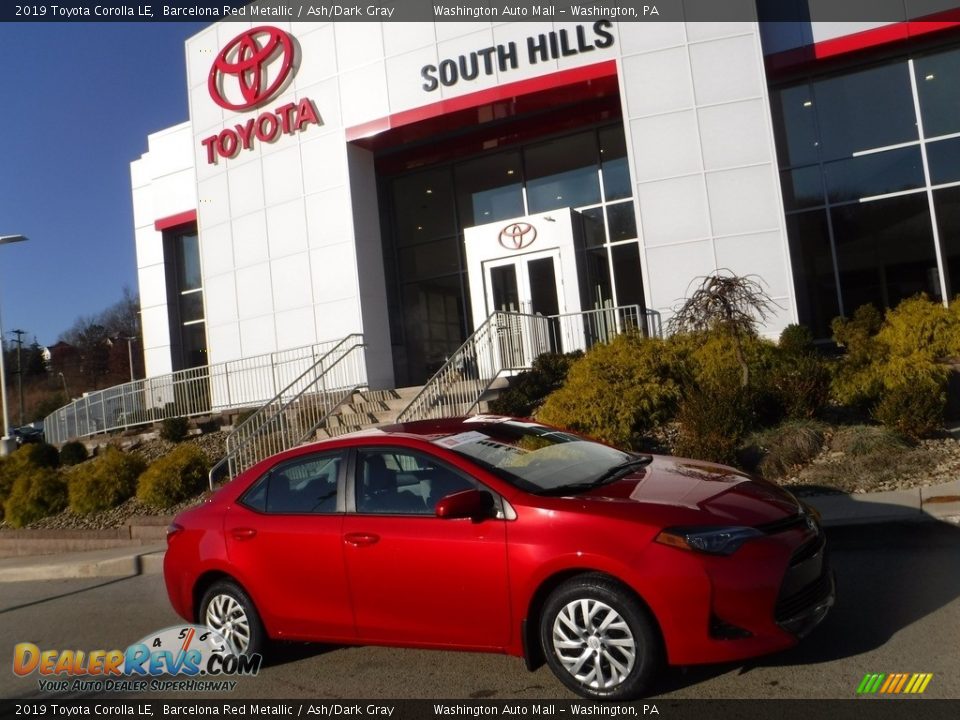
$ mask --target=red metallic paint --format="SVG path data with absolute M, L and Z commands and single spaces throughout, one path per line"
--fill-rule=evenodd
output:
M 788 493 L 722 466 L 664 457 L 618 481 L 569 498 L 527 494 L 454 452 L 431 442 L 431 438 L 478 427 L 455 419 L 392 427 L 296 448 L 257 464 L 218 491 L 208 503 L 180 515 L 175 521 L 185 529 L 170 536 L 163 570 L 173 608 L 186 620 L 197 621 L 194 599 L 202 595 L 205 572 L 226 573 L 244 587 L 252 598 L 270 636 L 325 641 L 500 652 L 523 656 L 522 621 L 535 622 L 537 593 L 559 578 L 582 572 L 604 572 L 638 597 L 649 609 L 663 638 L 667 662 L 679 665 L 737 660 L 792 647 L 798 640 L 774 622 L 774 606 L 792 554 L 816 534 L 807 525 L 751 540 L 730 556 L 712 556 L 657 543 L 654 538 L 666 527 L 705 525 L 760 525 L 799 516 L 800 506 Z M 505 520 L 450 520 L 427 516 L 377 516 L 352 513 L 272 517 L 246 509 L 236 499 L 272 465 L 322 449 L 384 446 L 417 449 L 467 473 L 507 502 L 517 517 Z M 745 639 L 717 639 L 708 632 L 712 615 L 751 632 Z M 237 528 L 256 529 L 255 536 L 235 540 L 230 532 Z

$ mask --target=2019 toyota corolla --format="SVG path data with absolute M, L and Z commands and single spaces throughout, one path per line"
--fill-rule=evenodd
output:
M 788 648 L 823 619 L 834 598 L 833 578 L 827 566 L 823 533 L 815 516 L 788 492 L 721 465 L 625 452 L 547 426 L 508 418 L 480 416 L 391 426 L 292 449 L 258 463 L 218 491 L 207 503 L 179 515 L 170 529 L 163 573 L 172 605 L 184 619 L 204 623 L 223 634 L 233 653 L 260 652 L 269 638 L 498 652 L 524 657 L 531 669 L 544 659 L 562 682 L 585 697 L 628 700 L 644 693 L 658 667 L 737 660 Z

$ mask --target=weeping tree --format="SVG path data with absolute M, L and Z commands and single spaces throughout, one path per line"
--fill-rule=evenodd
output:
M 678 308 L 669 323 L 670 332 L 719 332 L 731 337 L 737 361 L 741 369 L 741 386 L 745 388 L 749 383 L 750 374 L 743 343 L 744 337 L 757 335 L 757 323 L 766 321 L 775 314 L 777 306 L 754 275 L 738 276 L 726 269 L 721 269 L 708 276 L 696 278 L 690 285 L 699 282 L 699 286 Z

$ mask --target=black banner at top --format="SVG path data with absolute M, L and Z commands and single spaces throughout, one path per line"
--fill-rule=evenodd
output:
M 749 21 L 780 22 L 888 22 L 960 20 L 960 0 L 600 0 L 593 2 L 535 2 L 531 0 L 478 1 L 474 0 L 359 0 L 259 0 L 252 2 L 237 0 L 171 0 L 136 2 L 121 0 L 59 0 L 55 2 L 26 2 L 2 3 L 0 21 L 11 22 L 175 22 L 179 21 L 308 22 L 354 22 L 467 21 L 490 22 L 538 21 L 571 22 L 607 19 L 623 22 L 723 22 Z

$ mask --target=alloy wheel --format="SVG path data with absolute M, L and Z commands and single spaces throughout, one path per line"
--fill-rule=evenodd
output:
M 249 645 L 251 633 L 250 621 L 244 608 L 236 598 L 228 594 L 217 594 L 208 602 L 205 618 L 207 626 L 221 634 L 225 641 L 230 652 L 235 655 L 239 655 L 245 652 Z
M 583 598 L 567 603 L 557 614 L 553 623 L 552 640 L 554 652 L 567 672 L 581 684 L 595 690 L 611 690 L 625 681 L 634 667 L 637 656 L 637 643 L 625 619 L 611 606 L 597 599 Z

